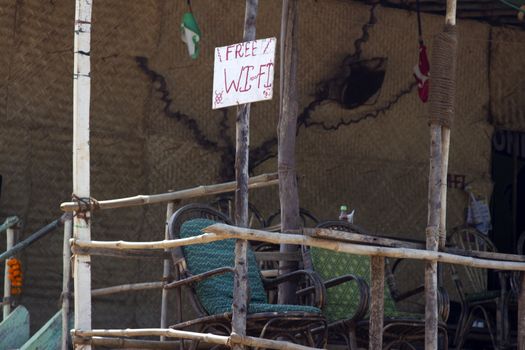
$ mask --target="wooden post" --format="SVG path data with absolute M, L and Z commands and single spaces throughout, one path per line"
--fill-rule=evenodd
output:
M 438 251 L 438 243 L 441 203 L 440 199 L 441 191 L 440 183 L 441 179 L 441 125 L 431 124 L 431 142 L 430 163 L 429 186 L 428 215 L 428 224 L 426 232 L 426 246 L 427 250 L 434 251 Z M 425 308 L 425 349 L 432 350 L 437 349 L 438 312 L 437 297 L 437 262 L 427 262 L 425 272 L 425 295 L 426 299 Z
M 235 203 L 235 221 L 238 226 L 247 227 L 248 223 L 248 186 L 249 138 L 249 130 L 250 104 L 244 104 L 238 108 L 236 124 L 236 155 L 235 168 L 236 180 Z M 233 302 L 232 309 L 233 313 L 232 318 L 232 335 L 237 335 L 242 337 L 246 335 L 246 325 L 248 294 L 248 275 L 247 256 L 248 242 L 245 240 L 237 240 L 235 247 L 235 262 L 234 281 Z M 256 28 L 256 20 L 258 5 L 258 0 L 246 0 L 245 18 L 244 25 L 243 41 L 248 41 L 255 40 Z M 237 350 L 244 349 L 244 346 L 240 344 L 234 344 L 232 349 Z
M 445 247 L 446 237 L 446 209 L 448 160 L 450 140 L 450 127 L 454 113 L 455 69 L 457 46 L 454 29 L 456 21 L 456 0 L 447 0 L 447 5 L 445 22 L 446 28 L 442 36 L 438 36 L 434 42 L 433 55 L 434 72 L 432 86 L 430 90 L 431 134 L 431 140 L 428 203 L 428 222 L 426 234 L 426 250 L 436 251 Z M 425 319 L 425 349 L 438 349 L 438 307 L 437 303 L 438 283 L 438 267 L 437 262 L 430 262 L 426 264 L 425 277 L 426 302 Z
M 517 334 L 518 350 L 525 350 L 525 273 L 521 271 L 520 278 L 520 285 L 518 299 L 518 315 Z
M 370 323 L 369 330 L 369 350 L 380 350 L 383 346 L 383 328 L 384 306 L 384 290 L 385 258 L 383 257 L 376 256 L 371 258 L 371 275 L 372 279 L 371 288 Z
M 69 319 L 70 297 L 70 291 L 71 265 L 71 252 L 70 241 L 72 234 L 72 219 L 68 219 L 64 221 L 64 231 L 63 254 L 63 274 L 62 297 L 62 333 L 61 350 L 68 350 L 69 348 L 68 340 L 69 334 Z
M 92 0 L 76 0 L 74 42 L 73 106 L 73 192 L 77 197 L 89 199 L 90 195 L 90 160 L 89 137 L 90 91 L 91 82 L 90 75 L 90 49 Z M 74 278 L 75 330 L 91 330 L 91 261 L 89 255 L 74 254 Z M 76 239 L 91 240 L 91 214 L 89 210 L 79 211 L 74 219 L 73 228 L 73 234 Z M 90 350 L 92 346 L 76 344 L 74 349 Z
M 297 37 L 298 33 L 297 28 L 297 0 L 284 0 L 282 7 L 280 63 L 280 110 L 278 130 L 278 159 L 279 191 L 281 214 L 281 232 L 289 232 L 299 229 L 299 202 L 297 185 L 295 151 L 298 108 L 297 69 L 298 56 Z M 279 303 L 294 303 L 295 286 L 292 282 L 279 285 L 278 297 Z M 280 273 L 287 273 L 296 269 L 296 263 L 291 261 L 280 261 Z M 297 251 L 297 246 L 289 245 L 281 245 L 280 249 L 282 253 Z
M 5 262 L 4 286 L 4 300 L 5 304 L 3 306 L 3 319 L 4 321 L 11 312 L 11 281 L 8 277 L 9 272 L 8 258 Z M 13 247 L 15 238 L 15 226 L 8 228 L 6 232 L 6 252 Z
M 167 288 L 162 290 L 161 309 L 161 315 L 160 328 L 168 328 L 167 322 L 168 308 L 168 292 Z M 167 205 L 166 215 L 165 232 L 165 240 L 169 240 L 168 227 L 168 223 L 174 211 L 174 203 L 170 201 Z M 170 273 L 170 259 L 164 259 L 163 264 L 163 281 L 167 283 Z M 176 312 L 179 313 L 180 311 L 180 301 L 179 297 L 180 293 L 180 288 L 176 291 L 178 292 L 177 297 L 178 308 Z M 165 336 L 161 336 L 159 340 L 163 341 L 165 340 Z

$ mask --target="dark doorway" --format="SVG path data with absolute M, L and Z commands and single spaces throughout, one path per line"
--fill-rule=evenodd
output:
M 491 211 L 493 227 L 491 237 L 499 251 L 507 253 L 516 253 L 518 239 L 520 235 L 525 229 L 525 133 L 503 130 L 495 130 L 492 141 L 492 178 L 494 186 L 491 203 Z

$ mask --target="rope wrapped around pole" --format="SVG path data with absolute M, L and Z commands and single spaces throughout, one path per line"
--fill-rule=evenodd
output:
M 435 124 L 450 128 L 452 124 L 454 113 L 456 78 L 457 36 L 456 26 L 446 25 L 443 31 L 434 38 L 432 52 L 432 56 L 431 91 L 429 99 L 430 103 L 429 109 L 430 113 L 430 124 Z

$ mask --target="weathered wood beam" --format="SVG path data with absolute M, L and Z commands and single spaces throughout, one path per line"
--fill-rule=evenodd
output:
M 370 316 L 369 339 L 369 350 L 381 350 L 383 347 L 384 299 L 384 286 L 385 264 L 385 258 L 381 256 L 376 256 L 371 258 L 371 295 Z
M 72 219 L 70 218 L 64 222 L 63 255 L 63 265 L 62 288 L 62 329 L 61 350 L 66 350 L 70 349 L 69 338 L 69 319 L 70 300 L 71 298 L 70 293 L 71 271 L 71 249 L 69 242 L 72 236 Z
M 150 242 L 102 241 L 86 241 L 71 239 L 71 245 L 86 248 L 90 247 L 121 250 L 136 249 L 166 249 L 188 245 L 208 243 L 231 238 L 259 241 L 277 244 L 281 243 L 319 247 L 330 250 L 360 255 L 379 256 L 394 258 L 403 258 L 454 264 L 490 269 L 497 269 L 517 271 L 525 271 L 525 263 L 508 261 L 497 261 L 456 255 L 448 253 L 407 248 L 399 248 L 381 247 L 362 244 L 357 244 L 334 241 L 293 234 L 270 232 L 248 228 L 243 228 L 222 224 L 214 224 L 204 229 L 204 234 L 197 236 L 175 240 Z
M 250 109 L 251 105 L 248 103 L 238 107 L 237 111 L 236 128 L 236 145 L 235 168 L 236 183 L 235 194 L 235 221 L 238 226 L 244 227 L 248 226 L 248 210 L 249 144 L 250 135 L 249 131 L 250 117 Z M 235 245 L 235 259 L 232 316 L 232 335 L 237 335 L 242 337 L 246 335 L 246 321 L 248 305 L 248 270 L 247 257 L 248 243 L 246 240 L 238 239 Z M 256 21 L 258 6 L 258 0 L 246 0 L 245 5 L 245 11 L 243 41 L 250 41 L 255 40 L 256 28 Z M 241 344 L 234 344 L 232 349 L 237 350 L 245 349 Z
M 92 290 L 91 295 L 93 298 L 103 296 L 125 292 L 134 291 L 145 290 L 158 289 L 162 289 L 166 283 L 164 282 L 143 282 L 145 283 L 140 283 L 126 284 L 109 287 L 96 289 Z
M 284 0 L 282 3 L 280 61 L 280 103 L 278 133 L 278 164 L 281 231 L 288 232 L 299 229 L 300 222 L 299 211 L 299 200 L 297 182 L 295 149 L 298 108 L 297 67 L 298 61 L 298 32 L 297 27 L 298 7 L 297 0 Z M 295 302 L 295 293 L 296 285 L 292 281 L 279 285 L 278 294 L 279 303 L 288 304 Z M 298 268 L 297 264 L 292 261 L 280 261 L 279 266 L 282 273 L 288 273 Z M 281 245 L 280 251 L 284 253 L 297 251 L 297 246 Z
M 205 334 L 188 331 L 169 329 L 159 329 L 152 328 L 148 329 L 124 329 L 102 330 L 93 330 L 89 331 L 73 330 L 71 332 L 76 344 L 88 343 L 90 337 L 128 337 L 151 336 L 161 336 L 184 339 L 196 340 L 211 344 L 222 345 L 232 347 L 238 344 L 247 346 L 273 349 L 280 350 L 315 350 L 316 348 L 309 347 L 285 341 L 279 341 L 247 336 L 232 335 L 230 336 L 215 335 L 209 333 Z
M 168 326 L 167 322 L 168 314 L 168 290 L 163 288 L 161 295 L 161 307 L 160 328 L 167 328 Z M 169 239 L 168 226 L 169 221 L 174 212 L 175 203 L 172 201 L 167 204 L 166 211 L 165 231 L 165 235 L 164 239 L 167 240 Z M 171 267 L 170 269 L 171 259 L 168 257 L 166 257 L 163 262 L 163 281 L 166 282 L 170 277 Z M 176 295 L 177 309 L 181 309 L 180 308 L 180 301 L 181 297 L 180 290 L 176 290 Z M 161 336 L 159 341 L 164 341 L 166 337 Z M 166 249 L 165 253 L 169 253 Z M 179 313 L 179 310 L 175 311 Z
M 97 201 L 95 205 L 97 209 L 110 209 L 146 205 L 162 203 L 166 203 L 173 201 L 200 197 L 234 191 L 236 187 L 236 181 L 226 183 L 203 186 L 182 190 L 160 194 L 152 195 L 141 195 L 117 199 Z M 276 173 L 269 173 L 256 176 L 249 179 L 248 184 L 248 188 L 252 189 L 264 187 L 278 184 L 278 178 Z M 66 211 L 74 211 L 86 206 L 81 203 L 76 202 L 65 202 L 61 204 L 61 210 Z
M 73 195 L 89 200 L 90 196 L 90 109 L 91 75 L 90 59 L 91 49 L 91 20 L 93 0 L 76 0 L 74 38 L 74 62 L 73 85 Z M 82 330 L 91 330 L 91 260 L 89 255 L 83 255 L 75 254 L 73 263 L 74 271 L 74 304 L 75 308 L 74 317 L 75 328 Z M 73 235 L 76 239 L 91 240 L 91 213 L 89 207 L 85 210 L 76 212 L 73 224 Z M 91 345 L 75 345 L 75 350 L 91 350 Z

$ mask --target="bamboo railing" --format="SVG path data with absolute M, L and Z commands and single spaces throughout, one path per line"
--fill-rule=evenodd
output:
M 84 203 L 79 201 L 65 202 L 60 205 L 61 209 L 67 212 L 88 209 L 87 206 L 90 205 L 92 210 L 99 210 L 112 209 L 155 204 L 172 202 L 179 200 L 189 199 L 220 194 L 235 191 L 236 185 L 235 181 L 205 186 L 200 186 L 188 189 L 152 195 L 141 195 L 116 199 L 98 201 L 92 200 Z M 248 188 L 253 189 L 278 184 L 278 178 L 276 173 L 267 173 L 252 177 L 248 181 Z
M 75 242 L 78 238 L 71 238 L 71 218 L 69 212 L 67 217 L 63 215 L 62 222 L 66 221 L 64 229 L 63 276 L 62 309 L 63 313 L 62 350 L 68 349 L 68 329 L 67 322 L 69 311 L 69 302 L 70 261 L 71 254 L 84 256 L 99 255 L 127 258 L 164 258 L 163 273 L 163 281 L 147 282 L 126 284 L 96 289 L 89 292 L 91 306 L 91 298 L 125 292 L 152 289 L 162 289 L 162 295 L 160 329 L 166 329 L 168 291 L 166 281 L 170 273 L 169 254 L 165 251 L 137 250 L 117 251 L 113 249 L 96 249 L 91 248 L 85 249 L 78 245 L 70 245 L 70 241 Z M 219 184 L 209 185 L 152 195 L 144 195 L 100 201 L 92 199 L 84 200 L 80 198 L 76 201 L 62 203 L 61 209 L 66 212 L 78 211 L 83 212 L 90 212 L 97 210 L 113 209 L 155 204 L 167 204 L 166 221 L 170 218 L 174 211 L 175 205 L 180 200 L 220 194 L 235 191 L 237 182 L 228 182 Z M 161 337 L 160 342 L 148 341 L 118 341 L 99 337 L 81 348 L 89 349 L 91 345 L 118 344 L 122 346 L 150 346 L 155 349 L 156 344 L 167 343 L 165 337 L 173 337 L 165 332 L 157 332 L 153 334 Z M 278 177 L 276 173 L 268 173 L 249 178 L 247 182 L 247 189 L 261 188 L 278 184 Z M 182 318 L 180 298 L 177 294 L 177 319 Z M 282 344 L 275 349 L 284 349 Z M 163 235 L 167 241 L 167 230 Z M 181 293 L 177 288 L 175 294 Z M 230 344 L 236 344 L 229 339 Z M 242 343 L 238 345 L 250 345 Z M 289 349 L 301 349 L 293 347 Z
M 202 235 L 189 238 L 151 242 L 101 241 L 85 241 L 72 238 L 70 242 L 73 249 L 81 249 L 86 254 L 90 254 L 91 250 L 100 251 L 100 249 L 122 251 L 145 250 L 163 250 L 182 246 L 207 243 L 231 238 L 245 240 L 252 240 L 278 244 L 285 244 L 304 245 L 322 248 L 340 252 L 378 257 L 403 258 L 462 265 L 474 267 L 502 270 L 525 271 L 525 263 L 522 257 L 517 255 L 496 253 L 494 254 L 486 253 L 481 257 L 474 252 L 460 251 L 451 252 L 431 251 L 424 249 L 424 245 L 406 241 L 411 248 L 401 247 L 404 241 L 363 235 L 358 239 L 350 233 L 325 229 L 304 229 L 302 234 L 294 234 L 266 231 L 239 227 L 223 224 L 215 224 L 203 229 Z M 101 330 L 81 331 L 77 330 L 71 331 L 77 342 L 87 341 L 91 337 L 119 337 L 152 336 L 174 337 L 184 339 L 196 339 L 213 344 L 217 344 L 231 346 L 235 344 L 276 349 L 292 349 L 303 350 L 312 348 L 280 341 L 269 341 L 265 339 L 237 336 L 233 333 L 230 337 L 210 334 L 202 334 L 160 328 L 162 329 L 118 330 Z M 151 284 L 147 284 L 148 288 L 166 288 L 165 284 L 158 282 Z M 94 291 L 93 295 L 102 295 L 105 291 Z M 118 286 L 113 289 L 132 290 Z

